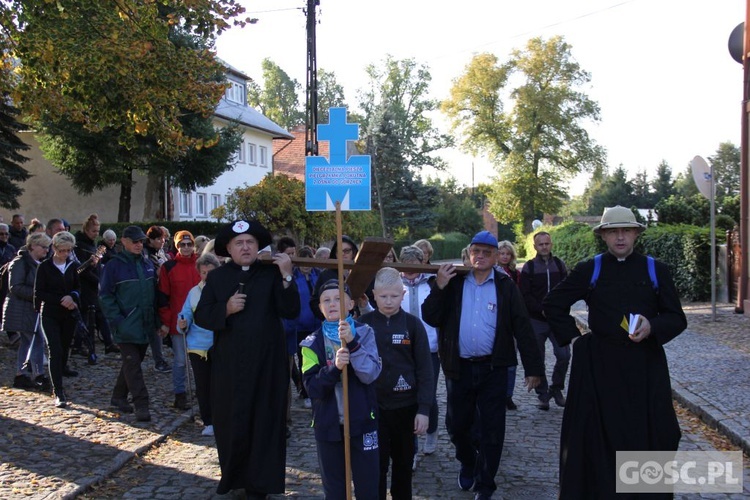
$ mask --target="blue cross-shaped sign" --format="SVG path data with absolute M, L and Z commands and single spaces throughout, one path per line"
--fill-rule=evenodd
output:
M 335 203 L 340 201 L 342 210 L 371 210 L 371 161 L 369 155 L 353 155 L 347 159 L 347 141 L 353 141 L 358 139 L 359 124 L 346 123 L 346 108 L 329 108 L 329 124 L 318 125 L 318 139 L 329 142 L 330 158 L 311 156 L 306 158 L 305 180 L 306 192 L 306 211 L 326 211 L 335 210 Z

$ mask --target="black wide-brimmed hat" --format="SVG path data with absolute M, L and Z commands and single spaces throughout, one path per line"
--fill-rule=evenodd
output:
M 263 225 L 256 221 L 235 220 L 221 228 L 216 237 L 214 250 L 217 256 L 224 257 L 231 257 L 226 247 L 233 238 L 242 234 L 249 234 L 255 237 L 258 242 L 259 249 L 264 248 L 272 243 L 272 235 Z

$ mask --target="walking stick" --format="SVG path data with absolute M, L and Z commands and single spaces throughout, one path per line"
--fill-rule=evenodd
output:
M 348 365 L 342 372 L 343 405 L 344 415 L 344 441 L 345 463 L 346 499 L 351 500 L 352 498 L 351 483 L 352 479 L 351 462 L 350 427 L 349 408 L 348 381 Z M 345 319 L 345 315 L 348 311 L 344 311 L 346 302 L 345 297 L 344 280 L 342 222 L 341 203 L 336 201 L 337 253 L 338 268 L 340 320 Z
M 183 338 L 183 344 L 185 356 L 186 382 L 188 394 L 190 405 L 190 415 L 189 417 L 192 422 L 195 419 L 193 393 L 191 379 L 191 366 L 189 358 L 188 348 L 187 343 L 187 330 L 181 335 Z M 184 315 L 180 314 L 180 319 L 184 319 Z

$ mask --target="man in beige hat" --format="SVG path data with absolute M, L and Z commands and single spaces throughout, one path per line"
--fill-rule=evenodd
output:
M 616 451 L 664 451 L 677 450 L 681 432 L 672 404 L 669 373 L 663 345 L 682 332 L 687 324 L 668 266 L 634 251 L 635 242 L 645 226 L 637 222 L 632 210 L 617 206 L 606 210 L 594 231 L 606 243 L 608 251 L 592 259 L 579 263 L 566 279 L 548 294 L 543 303 L 544 313 L 560 346 L 580 337 L 574 344 L 568 394 L 561 430 L 560 495 L 561 499 L 602 498 L 614 496 L 616 489 Z M 570 314 L 571 305 L 582 299 L 588 304 L 590 334 L 582 336 Z

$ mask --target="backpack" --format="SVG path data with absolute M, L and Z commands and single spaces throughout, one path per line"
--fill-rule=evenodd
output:
M 594 258 L 594 267 L 590 281 L 589 288 L 589 295 L 595 287 L 599 277 L 601 269 L 601 263 L 603 254 L 597 254 Z M 649 276 L 654 290 L 658 295 L 659 292 L 658 281 L 655 268 L 655 259 L 651 256 L 647 254 L 647 263 Z

